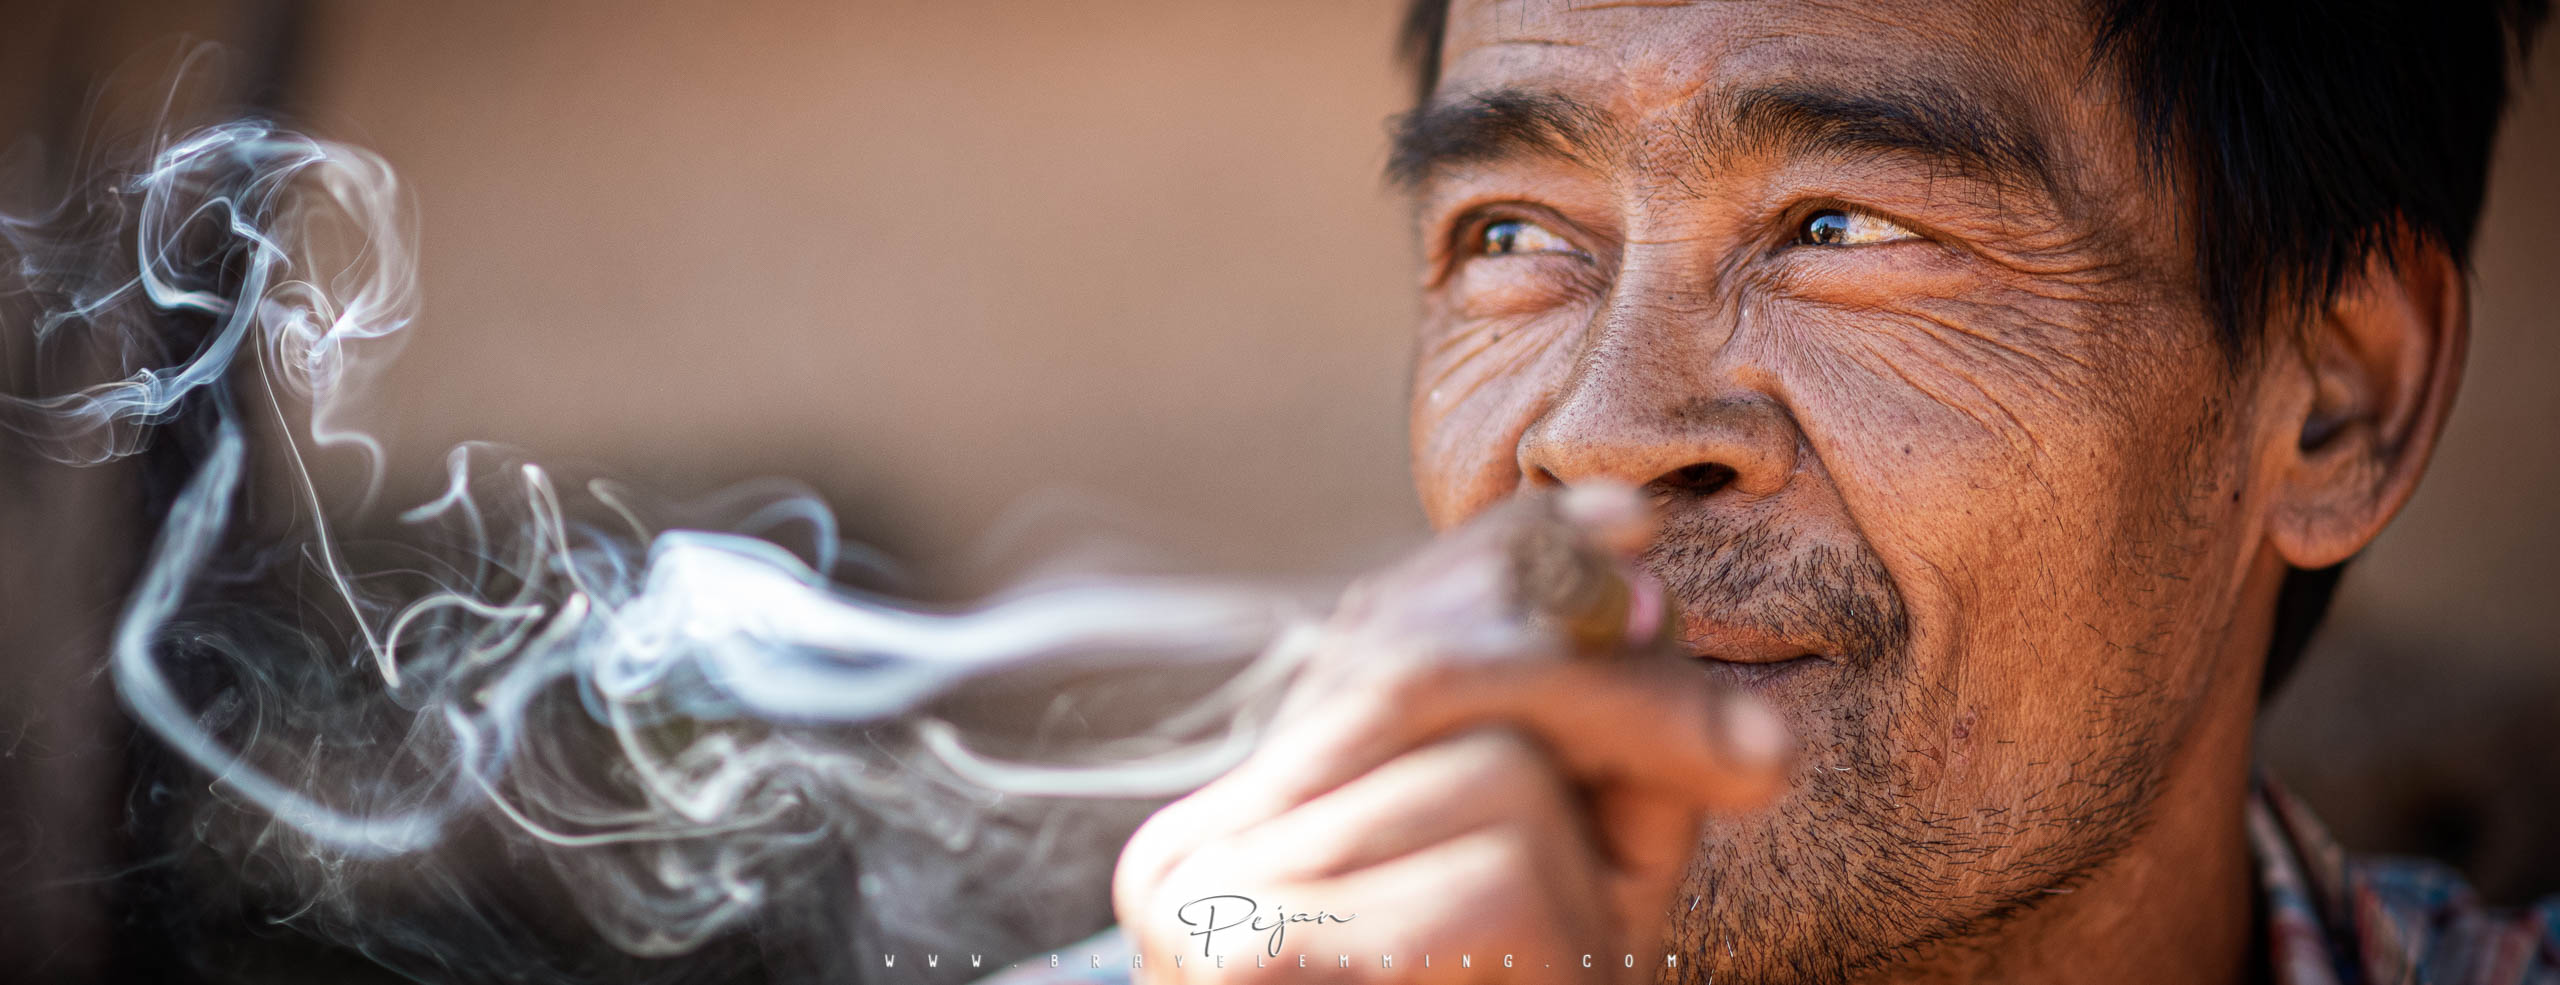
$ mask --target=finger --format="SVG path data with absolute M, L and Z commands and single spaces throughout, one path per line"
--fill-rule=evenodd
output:
M 1783 725 L 1754 699 L 1718 686 L 1690 668 L 1669 664 L 1516 660 L 1470 663 L 1443 658 L 1383 657 L 1375 670 L 1264 743 L 1245 764 L 1147 821 L 1125 851 L 1114 883 L 1144 890 L 1200 846 L 1280 815 L 1420 745 L 1479 724 L 1512 723 L 1540 742 L 1580 787 L 1628 786 L 1689 808 L 1731 812 L 1763 804 L 1781 789 L 1792 749 Z
M 1414 746 L 1477 724 L 1512 723 L 1543 743 L 1577 781 L 1592 786 L 1627 785 L 1705 810 L 1734 811 L 1764 804 L 1783 787 L 1794 741 L 1776 715 L 1751 696 L 1720 686 L 1692 668 L 1665 662 L 1520 660 L 1483 661 L 1427 658 L 1389 660 L 1272 738 L 1254 757 L 1218 782 L 1237 792 L 1228 809 L 1268 817 L 1331 789 Z
M 1617 926 L 1630 948 L 1645 948 L 1659 941 L 1674 894 L 1702 843 L 1699 812 L 1678 802 L 1620 787 L 1598 795 L 1592 807 L 1595 829 L 1600 833 L 1608 867 L 1607 888 Z
M 1512 729 L 1487 726 L 1429 744 L 1394 759 L 1336 789 L 1266 817 L 1259 802 L 1237 805 L 1251 778 L 1213 785 L 1149 818 L 1124 849 L 1115 880 L 1115 901 L 1147 897 L 1167 883 L 1200 881 L 1203 872 L 1234 866 L 1253 867 L 1258 878 L 1322 879 L 1495 824 L 1537 825 L 1556 840 L 1585 839 L 1582 820 L 1573 816 L 1578 796 L 1540 745 Z
M 1603 950 L 1617 943 L 1617 936 L 1606 924 L 1608 902 L 1582 874 L 1588 868 L 1556 863 L 1560 848 L 1537 832 L 1497 824 L 1310 887 L 1305 898 L 1358 913 L 1345 934 L 1332 927 L 1295 945 L 1329 957 L 1338 953 L 1397 954 L 1400 966 L 1425 953 L 1433 956 L 1432 977 L 1509 981 L 1550 977 L 1553 970 L 1578 969 L 1573 963 L 1581 953 Z M 1517 958 L 1515 969 L 1502 967 L 1505 954 Z M 1472 975 L 1462 964 L 1467 955 L 1473 958 Z
M 1671 873 L 1674 877 L 1686 868 L 1699 842 L 1702 813 L 1691 805 L 1647 791 L 1623 786 L 1596 792 L 1591 799 L 1592 826 L 1599 834 L 1597 847 L 1614 871 L 1629 875 Z
M 1513 729 L 1487 726 L 1469 730 L 1401 755 L 1339 787 L 1218 842 L 1210 851 L 1266 861 L 1283 874 L 1300 878 L 1330 877 L 1382 862 L 1496 824 L 1526 825 L 1557 841 L 1587 838 L 1577 811 L 1580 798 L 1545 750 Z

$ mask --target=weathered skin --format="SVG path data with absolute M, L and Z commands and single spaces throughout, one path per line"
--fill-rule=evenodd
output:
M 1410 419 L 1417 490 L 1434 524 L 1454 529 L 1525 489 L 1607 482 L 1642 488 L 1659 510 L 1659 536 L 1640 557 L 1665 587 L 1693 668 L 1676 680 L 1651 663 L 1468 658 L 1469 644 L 1342 638 L 1332 663 L 1383 669 L 1334 679 L 1282 743 L 1151 822 L 1123 857 L 1119 914 L 1152 954 L 1190 944 L 1165 917 L 1183 892 L 1248 884 L 1361 920 L 1305 933 L 1316 952 L 1564 955 L 1553 967 L 1472 972 L 1503 980 L 1592 980 L 1581 953 L 1684 957 L 1682 972 L 1732 981 L 2235 981 L 2247 974 L 2250 880 L 2242 823 L 2250 734 L 2277 586 L 2287 568 L 2332 565 L 2370 541 L 2415 486 L 2455 388 L 2466 327 L 2458 274 L 2442 248 L 2403 240 L 2328 304 L 2279 312 L 2246 353 L 2220 347 L 2201 294 L 2179 192 L 2153 178 L 2076 4 L 1458 2 L 1434 104 L 1541 99 L 1572 127 L 1427 167 L 1415 192 L 1423 303 Z M 1880 146 L 1860 99 L 1969 112 L 1990 163 Z M 1797 742 L 1792 761 L 1753 745 L 1753 707 L 1770 710 Z M 1810 237 L 1822 212 L 1858 216 L 1856 243 Z M 1409 978 L 1402 960 L 1336 976 Z M 1847 116 L 1799 111 L 1827 99 Z

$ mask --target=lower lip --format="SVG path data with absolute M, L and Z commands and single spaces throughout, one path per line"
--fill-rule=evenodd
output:
M 1710 657 L 1698 657 L 1709 673 L 1733 685 L 1752 688 L 1768 687 L 1822 668 L 1832 662 L 1819 655 L 1807 654 L 1801 656 L 1774 661 L 1744 662 L 1721 660 Z

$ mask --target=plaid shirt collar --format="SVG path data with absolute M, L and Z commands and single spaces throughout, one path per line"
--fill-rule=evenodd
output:
M 2560 985 L 2560 895 L 2516 912 L 2485 908 L 2452 868 L 2429 860 L 2400 858 L 2349 859 L 2300 802 L 2262 772 L 2255 780 L 2247 821 L 2264 901 L 2264 947 L 2276 985 Z

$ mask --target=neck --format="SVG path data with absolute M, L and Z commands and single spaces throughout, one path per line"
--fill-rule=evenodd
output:
M 2253 979 L 2255 861 L 2245 828 L 2251 764 L 2251 736 L 2271 619 L 2236 620 L 2215 636 L 2220 652 L 2204 699 L 2166 768 L 2145 826 L 2130 844 L 2066 893 L 2008 920 L 1988 938 L 1952 946 L 1874 979 L 1877 985 L 1963 982 L 1978 985 L 2067 981 L 2097 985 L 2168 982 L 2234 985 Z M 2270 613 L 2283 566 L 2269 555 L 2254 562 L 2236 612 Z

